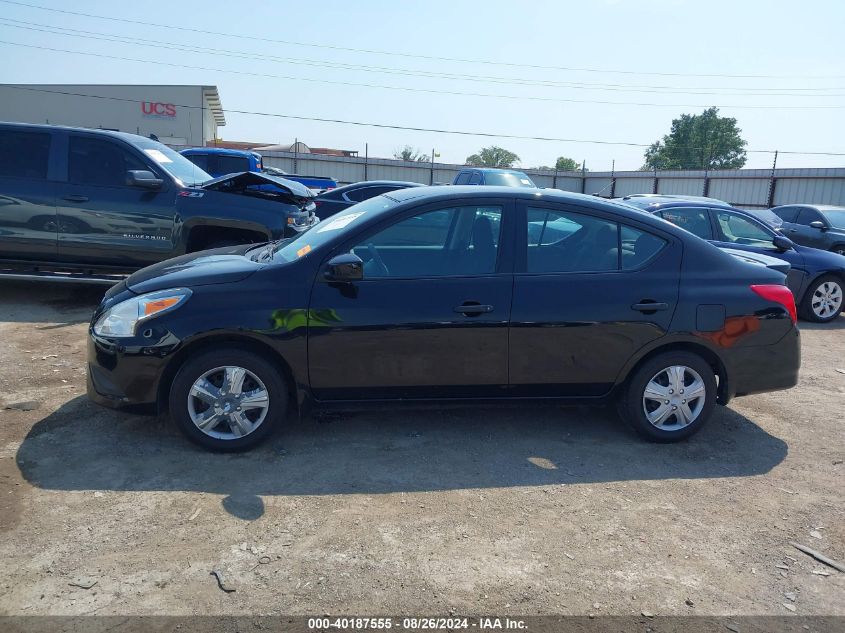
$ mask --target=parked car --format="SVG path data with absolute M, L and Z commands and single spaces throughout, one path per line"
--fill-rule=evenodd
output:
M 532 188 L 537 187 L 525 172 L 508 169 L 484 168 L 463 168 L 455 177 L 452 184 L 459 185 L 486 185 L 516 187 Z
M 282 170 L 274 167 L 264 167 L 262 154 L 248 150 L 239 150 L 224 148 L 201 147 L 183 149 L 180 153 L 213 177 L 218 177 L 232 173 L 248 171 L 258 173 L 263 173 L 300 183 L 311 189 L 324 190 L 337 187 L 337 182 L 332 178 L 289 174 Z
M 626 202 L 678 225 L 692 233 L 717 245 L 763 254 L 782 259 L 790 264 L 791 269 L 787 277 L 787 284 L 794 293 L 802 319 L 819 322 L 828 322 L 838 317 L 843 308 L 843 289 L 845 285 L 845 257 L 838 254 L 798 245 L 749 212 L 734 208 L 726 204 L 706 203 L 673 199 L 635 198 Z
M 841 255 L 845 255 L 845 207 L 828 205 L 784 205 L 772 208 L 771 212 L 782 220 L 783 224 L 781 228 L 785 235 L 797 243 L 806 246 L 832 251 Z
M 285 421 L 289 407 L 377 405 L 462 400 L 552 399 L 563 403 L 616 401 L 624 417 L 647 439 L 663 442 L 688 438 L 708 420 L 716 403 L 725 404 L 734 396 L 794 387 L 801 358 L 793 294 L 783 285 L 784 275 L 760 265 L 742 262 L 670 223 L 620 204 L 552 190 L 441 186 L 403 189 L 366 200 L 325 220 L 306 233 L 275 245 L 222 250 L 183 256 L 139 271 L 108 292 L 90 321 L 88 393 L 98 403 L 112 407 L 135 405 L 157 411 L 166 409 L 188 438 L 210 449 L 237 450 L 254 446 Z M 578 226 L 564 237 L 530 234 L 528 226 L 563 220 Z M 420 235 L 419 222 L 440 230 Z
M 293 235 L 316 224 L 314 194 L 298 183 L 249 172 L 241 172 L 215 179 L 174 150 L 148 138 L 117 132 L 42 125 L 0 124 L 0 271 L 4 276 L 67 279 L 66 272 L 89 281 L 115 282 L 104 273 L 131 271 L 178 255 L 220 246 L 271 240 Z
M 328 191 L 319 194 L 315 200 L 318 215 L 322 219 L 329 217 L 346 208 L 363 201 L 379 195 L 400 189 L 424 186 L 419 183 L 403 181 L 376 180 L 378 181 L 365 181 L 351 184 Z

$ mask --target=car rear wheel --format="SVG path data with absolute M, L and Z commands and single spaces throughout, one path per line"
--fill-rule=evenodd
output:
M 248 350 L 236 347 L 225 347 L 203 352 L 185 362 L 174 379 L 169 398 L 169 409 L 172 418 L 189 439 L 206 448 L 218 451 L 236 451 L 249 449 L 260 443 L 284 420 L 287 404 L 287 391 L 278 369 L 260 355 Z
M 628 423 L 644 438 L 657 442 L 670 442 L 682 440 L 696 433 L 710 417 L 716 400 L 716 384 L 715 373 L 708 363 L 699 356 L 688 352 L 667 352 L 654 357 L 638 368 L 630 378 L 620 403 L 620 411 Z
M 843 289 L 843 283 L 841 279 L 832 275 L 826 275 L 813 282 L 807 291 L 801 304 L 801 317 L 807 320 L 822 323 L 831 321 L 839 316 L 843 309 L 843 300 L 845 296 Z

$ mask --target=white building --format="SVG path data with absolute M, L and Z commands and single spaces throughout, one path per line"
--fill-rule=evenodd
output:
M 0 84 L 0 121 L 64 125 L 115 130 L 148 136 L 152 134 L 165 144 L 179 146 L 202 146 L 217 138 L 217 128 L 226 124 L 218 90 L 215 86 L 187 85 L 120 85 L 70 84 Z

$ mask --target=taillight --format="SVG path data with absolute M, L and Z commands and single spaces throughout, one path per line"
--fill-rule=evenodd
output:
M 785 307 L 793 322 L 793 324 L 797 324 L 797 311 L 794 296 L 791 290 L 787 287 L 783 285 L 750 285 L 751 289 L 758 295 L 766 300 L 775 302 Z

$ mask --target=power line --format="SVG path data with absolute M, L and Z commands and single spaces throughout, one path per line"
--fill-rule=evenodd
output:
M 286 114 L 234 109 L 226 108 L 227 113 L 307 121 L 349 125 L 374 128 L 480 137 L 521 140 L 627 146 L 645 148 L 652 144 L 629 142 L 535 136 L 430 128 L 344 120 L 340 119 L 314 117 Z M 96 95 L 18 85 L 5 84 L 0 87 L 35 92 L 141 104 L 142 100 L 104 95 Z M 779 154 L 834 156 L 845 156 L 845 153 L 825 152 L 785 151 L 779 149 Z M 173 104 L 178 108 L 202 110 L 204 106 Z M 743 150 L 749 153 L 774 153 L 775 150 Z M 699 150 L 706 148 L 688 146 L 683 148 Z
M 530 64 L 466 58 L 437 56 L 386 50 L 355 48 L 335 45 L 267 38 L 243 34 L 237 34 L 166 24 L 73 11 L 11 0 L 0 0 L 5 4 L 58 13 L 102 20 L 216 36 L 250 40 L 268 43 L 359 53 L 438 61 L 546 70 L 650 76 L 715 78 L 735 78 L 746 79 L 769 78 L 832 79 L 843 79 L 845 75 L 834 75 L 811 77 L 803 75 L 739 74 L 723 74 L 681 73 L 646 71 L 639 71 Z
M 649 107 L 702 108 L 711 107 L 715 104 L 692 104 L 611 101 L 512 95 L 489 93 L 467 92 L 363 83 L 300 77 L 250 71 L 241 71 L 160 61 L 154 61 L 156 65 L 239 75 L 352 87 L 374 88 L 406 92 L 455 96 L 466 96 L 524 101 L 532 101 L 558 103 L 576 103 Z M 151 60 L 42 46 L 0 40 L 0 44 L 92 57 L 150 64 Z M 721 108 L 774 110 L 845 109 L 845 105 L 816 105 L 800 106 L 778 105 L 755 105 L 716 104 Z
M 675 94 L 729 96 L 843 97 L 845 93 L 817 94 L 842 89 L 837 87 L 819 88 L 789 87 L 785 88 L 770 87 L 706 88 L 679 88 L 674 86 L 611 84 L 528 79 L 497 76 L 436 72 L 413 69 L 353 64 L 304 58 L 285 58 L 254 52 L 205 47 L 196 45 L 155 40 L 37 23 L 0 17 L 0 25 L 25 30 L 86 39 L 90 39 L 205 54 L 288 64 L 406 76 L 497 84 L 621 92 L 635 92 L 661 94 Z

